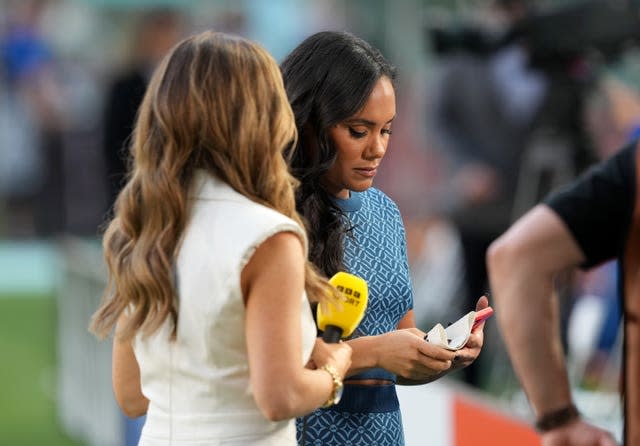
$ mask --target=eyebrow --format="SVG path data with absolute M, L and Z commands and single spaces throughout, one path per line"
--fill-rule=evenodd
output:
M 353 119 L 349 119 L 345 120 L 346 123 L 353 124 L 357 124 L 369 126 L 373 126 L 377 125 L 377 123 L 366 119 L 360 118 L 351 118 Z M 395 116 L 389 120 L 384 124 L 388 124 L 392 122 L 395 118 Z

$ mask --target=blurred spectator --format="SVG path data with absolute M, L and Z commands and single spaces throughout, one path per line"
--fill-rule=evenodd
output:
M 174 44 L 182 37 L 185 25 L 185 19 L 180 12 L 166 7 L 143 12 L 135 28 L 131 58 L 123 70 L 115 74 L 107 92 L 104 116 L 104 140 L 103 147 L 108 185 L 108 210 L 109 212 L 124 182 L 128 164 L 128 141 L 131 134 L 136 114 L 151 74 L 156 65 Z
M 620 347 L 622 314 L 618 286 L 618 265 L 616 261 L 611 261 L 576 276 L 574 290 L 574 302 L 571 308 L 567 337 L 569 356 L 573 363 L 576 383 L 590 389 L 613 389 L 617 388 L 620 363 L 616 363 L 618 353 L 615 349 Z M 586 130 L 593 143 L 593 148 L 599 160 L 604 160 L 614 155 L 624 144 L 638 139 L 640 124 L 640 93 L 628 83 L 607 74 L 603 77 L 589 99 L 586 116 L 587 120 Z M 589 311 L 597 313 L 592 317 L 593 328 L 584 323 L 589 320 Z M 588 341 L 588 345 L 580 344 Z M 589 333 L 591 327 L 593 332 Z
M 485 253 L 490 243 L 508 227 L 511 218 L 521 156 L 535 115 L 543 100 L 547 85 L 545 76 L 529 67 L 525 50 L 518 41 L 494 48 L 488 38 L 484 44 L 480 36 L 459 39 L 460 46 L 448 46 L 454 39 L 443 34 L 435 37 L 436 51 L 443 53 L 439 63 L 440 75 L 438 83 L 431 88 L 434 92 L 431 114 L 435 143 L 450 160 L 453 169 L 452 184 L 446 199 L 447 212 L 459 232 L 463 258 L 466 296 L 457 312 L 462 315 L 474 308 L 476 300 L 486 292 L 487 280 Z M 497 17 L 501 19 L 506 34 L 511 25 L 532 12 L 530 2 L 523 0 L 504 0 L 495 2 Z M 480 385 L 479 368 L 483 362 L 481 357 L 473 365 L 464 370 L 464 380 L 473 385 Z
M 26 103 L 20 95 L 16 95 L 14 90 L 9 90 L 7 82 L 0 78 L 0 204 L 3 212 L 2 225 L 0 229 L 0 234 L 5 235 L 15 232 L 15 227 L 28 227 L 32 229 L 28 232 L 33 232 L 34 226 L 34 200 L 39 187 L 40 172 L 42 167 L 41 155 L 37 149 L 39 145 L 39 139 L 34 120 L 28 118 L 29 114 Z
M 183 36 L 185 28 L 185 18 L 179 11 L 168 8 L 158 8 L 142 12 L 135 25 L 131 58 L 122 70 L 114 74 L 106 93 L 104 114 L 103 143 L 102 147 L 106 170 L 107 188 L 107 206 L 106 213 L 110 213 L 116 198 L 125 182 L 129 161 L 128 145 L 138 109 L 153 71 L 164 56 Z M 137 444 L 145 417 L 134 419 L 125 418 L 125 446 Z
M 1 192 L 6 200 L 7 231 L 10 236 L 50 236 L 60 231 L 63 227 L 61 165 L 62 160 L 61 131 L 63 120 L 61 94 L 55 75 L 55 60 L 53 52 L 39 32 L 39 21 L 46 2 L 25 1 L 11 3 L 7 13 L 6 30 L 2 36 L 0 49 L 6 90 L 0 92 L 2 96 L 2 114 L 3 143 L 0 147 L 2 162 L 0 181 Z
M 620 298 L 617 287 L 619 266 L 617 261 L 610 261 L 578 276 L 575 300 L 568 322 L 568 365 L 573 372 L 570 376 L 576 383 L 588 389 L 603 390 L 616 390 L 619 383 L 619 364 L 615 364 L 616 356 L 620 340 L 622 316 L 620 305 Z M 609 376 L 612 370 L 616 377 Z
M 610 74 L 604 74 L 589 97 L 586 110 L 586 127 L 594 148 L 597 159 L 602 160 L 611 156 L 619 150 L 627 141 L 635 139 L 640 136 L 640 93 L 637 88 L 628 82 Z

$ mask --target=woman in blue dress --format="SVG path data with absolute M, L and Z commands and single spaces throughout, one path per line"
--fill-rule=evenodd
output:
M 396 111 L 395 98 L 395 70 L 376 49 L 363 40 L 345 32 L 322 32 L 310 36 L 289 54 L 281 64 L 287 93 L 294 112 L 299 135 L 296 148 L 290 160 L 291 171 L 301 183 L 296 196 L 298 211 L 305 217 L 310 241 L 310 259 L 328 277 L 339 271 L 346 271 L 364 278 L 369 285 L 369 304 L 363 320 L 348 342 L 353 351 L 352 362 L 340 402 L 297 420 L 298 445 L 380 445 L 404 445 L 401 417 L 395 384 L 424 384 L 473 362 L 480 352 L 483 341 L 482 326 L 474 331 L 466 346 L 455 353 L 425 342 L 423 332 L 415 327 L 412 292 L 406 250 L 405 232 L 400 213 L 394 202 L 382 192 L 371 186 L 387 148 Z M 478 301 L 478 308 L 488 305 L 485 297 Z

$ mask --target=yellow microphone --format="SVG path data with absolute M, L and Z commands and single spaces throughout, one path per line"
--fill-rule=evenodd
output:
M 329 281 L 332 285 L 340 291 L 341 300 L 337 302 L 331 301 L 319 304 L 317 308 L 317 320 L 318 328 L 323 331 L 323 340 L 328 343 L 336 343 L 342 338 L 346 338 L 352 334 L 363 318 L 368 302 L 368 287 L 365 280 L 352 274 L 344 272 L 337 272 Z

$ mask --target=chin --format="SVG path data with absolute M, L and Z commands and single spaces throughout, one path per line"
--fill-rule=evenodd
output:
M 373 182 L 371 180 L 370 182 L 362 183 L 351 185 L 349 189 L 356 192 L 363 192 L 372 187 L 373 186 Z

